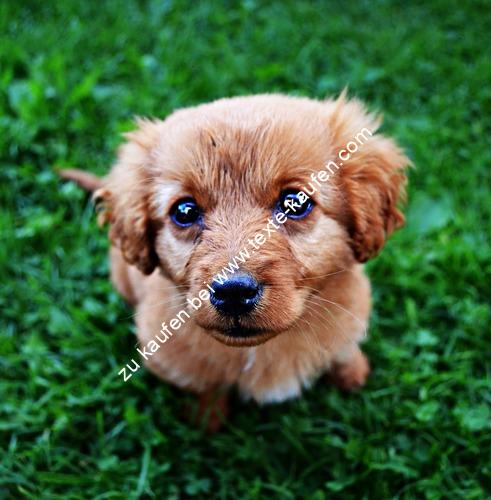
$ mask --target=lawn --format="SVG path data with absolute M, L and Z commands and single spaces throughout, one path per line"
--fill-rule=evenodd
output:
M 50 2 L 6 0 L 0 4 L 0 328 L 0 498 L 177 498 L 181 497 L 349 499 L 420 498 L 485 499 L 491 496 L 491 309 L 490 305 L 491 235 L 491 59 L 489 55 L 491 12 L 489 2 L 350 2 L 198 2 L 146 1 Z M 71 183 L 61 184 L 54 171 L 54 165 L 74 165 L 100 174 L 108 171 L 123 132 L 131 129 L 134 115 L 164 117 L 173 109 L 225 96 L 275 91 L 317 97 L 339 93 L 343 87 L 385 113 L 384 130 L 403 145 L 417 168 L 411 171 L 406 226 L 368 266 L 374 289 L 374 311 L 366 348 L 374 369 L 365 390 L 348 396 L 321 382 L 299 401 L 263 408 L 236 400 L 232 419 L 223 432 L 209 437 L 187 421 L 186 410 L 195 400 L 142 370 L 125 384 L 116 372 L 135 352 L 131 313 L 109 283 L 106 232 L 98 228 L 88 196 Z

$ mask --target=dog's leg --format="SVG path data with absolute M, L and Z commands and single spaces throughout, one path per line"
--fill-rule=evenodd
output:
M 197 420 L 198 424 L 203 425 L 208 433 L 213 433 L 218 432 L 228 417 L 229 409 L 228 400 L 229 402 L 228 392 L 222 389 L 218 389 L 203 393 L 199 396 Z
M 338 357 L 334 360 L 328 375 L 328 380 L 342 390 L 348 391 L 363 387 L 370 372 L 370 366 L 367 358 L 360 349 L 358 345 L 352 345 L 347 349 Z

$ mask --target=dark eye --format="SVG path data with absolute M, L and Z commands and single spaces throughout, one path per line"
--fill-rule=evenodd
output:
M 188 227 L 198 222 L 201 218 L 201 212 L 196 202 L 191 198 L 185 198 L 175 202 L 170 211 L 170 216 L 175 224 L 181 227 Z
M 314 202 L 306 195 L 301 191 L 289 189 L 282 192 L 278 201 L 277 210 L 284 213 L 289 219 L 301 219 L 305 217 L 310 213 L 314 206 Z

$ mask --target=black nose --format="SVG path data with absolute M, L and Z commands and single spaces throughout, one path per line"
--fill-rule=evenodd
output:
M 215 308 L 220 312 L 226 315 L 233 316 L 237 316 L 249 313 L 256 305 L 260 298 L 262 286 L 249 274 L 244 273 L 231 276 L 225 280 L 219 279 L 221 281 L 213 280 L 211 287 L 215 290 L 210 293 L 210 301 Z

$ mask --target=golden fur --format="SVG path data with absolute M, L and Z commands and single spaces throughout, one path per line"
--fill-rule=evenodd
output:
M 266 286 L 259 308 L 240 322 L 242 327 L 259 329 L 261 335 L 239 340 L 227 336 L 228 320 L 220 317 L 208 302 L 199 311 L 188 310 L 191 317 L 147 362 L 148 368 L 160 377 L 180 387 L 199 393 L 237 386 L 242 395 L 260 402 L 278 402 L 297 395 L 321 374 L 330 371 L 333 381 L 347 389 L 362 385 L 369 372 L 368 364 L 358 345 L 366 333 L 370 308 L 370 285 L 360 264 L 380 252 L 387 236 L 405 221 L 397 206 L 404 193 L 406 157 L 393 141 L 375 132 L 380 123 L 356 100 L 339 99 L 323 101 L 277 95 L 263 95 L 226 99 L 177 111 L 163 121 L 139 120 L 137 130 L 127 135 L 127 142 L 120 149 L 117 162 L 96 194 L 105 206 L 100 218 L 110 222 L 112 282 L 136 310 L 137 335 L 142 346 L 155 337 L 164 321 L 168 323 L 215 275 L 267 224 L 280 192 L 286 188 L 301 188 L 311 182 L 310 173 L 320 171 L 365 126 L 375 134 L 313 195 L 316 206 L 305 220 L 288 220 L 243 266 Z M 170 221 L 168 213 L 173 202 L 185 196 L 192 196 L 205 212 L 205 228 L 179 228 Z

